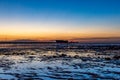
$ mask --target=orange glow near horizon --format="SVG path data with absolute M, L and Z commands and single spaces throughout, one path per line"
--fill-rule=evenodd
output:
M 31 33 L 33 34 L 25 33 L 21 34 L 23 33 L 19 34 L 17 34 L 11 35 L 12 34 L 7 35 L 9 34 L 0 35 L 0 40 L 12 40 L 23 39 L 38 40 L 53 40 L 60 39 L 67 40 L 79 38 L 88 38 L 86 39 L 91 38 L 95 38 L 93 37 L 97 38 L 101 38 L 112 37 L 120 37 L 118 36 L 114 36 L 117 34 L 110 34 L 112 35 L 105 33 L 100 33 L 94 34 L 90 33 L 92 34 L 78 33 L 41 33 L 37 34 Z
M 44 23 L 40 22 L 25 22 L 21 21 L 23 22 L 16 21 L 8 22 L 2 21 L 4 22 L 0 22 L 0 40 L 9 40 L 24 39 L 41 40 L 54 40 L 58 39 L 69 40 L 79 38 L 84 38 L 103 37 L 103 38 L 106 37 L 120 37 L 120 33 L 119 29 L 107 28 L 102 28 L 105 26 L 89 25 L 80 25 L 60 23 L 55 22 L 47 23 L 49 22 Z

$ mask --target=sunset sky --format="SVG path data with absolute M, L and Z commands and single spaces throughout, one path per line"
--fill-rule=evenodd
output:
M 87 40 L 93 38 L 108 38 L 115 39 L 120 37 L 120 0 L 0 0 L 0 40 L 6 40 L 25 39 L 44 40 L 64 39 L 72 40 L 76 39 L 78 40 L 82 38 L 86 38 Z

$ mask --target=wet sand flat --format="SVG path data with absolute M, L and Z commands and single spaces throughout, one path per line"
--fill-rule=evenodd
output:
M 8 49 L 1 49 L 0 52 L 0 79 L 7 80 L 72 80 L 91 79 L 96 79 L 119 80 L 120 78 L 120 49 L 108 49 L 104 50 L 94 49 L 57 49 L 59 48 L 53 49 L 47 49 L 31 48 L 21 49 L 23 48 L 12 49 L 6 48 Z

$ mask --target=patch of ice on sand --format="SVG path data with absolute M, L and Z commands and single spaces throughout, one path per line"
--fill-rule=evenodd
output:
M 0 74 L 0 79 L 5 79 L 10 80 L 11 79 L 15 79 L 15 77 L 11 75 L 5 74 Z

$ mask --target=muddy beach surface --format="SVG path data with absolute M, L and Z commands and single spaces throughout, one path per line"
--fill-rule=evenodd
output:
M 6 48 L 8 49 L 0 49 L 0 80 L 74 80 L 87 79 L 91 79 L 118 80 L 120 79 L 120 49 L 114 50 L 106 50 L 108 49 L 101 51 L 103 50 L 85 49 L 36 49 L 38 48 L 30 49 L 23 49 L 19 48 L 15 49 L 10 49 Z

